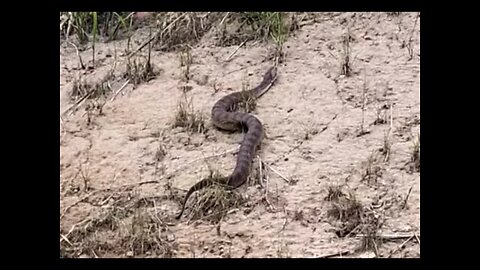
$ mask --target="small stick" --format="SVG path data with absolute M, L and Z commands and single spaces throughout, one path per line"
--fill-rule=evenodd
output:
M 392 255 L 394 254 L 404 247 L 405 244 L 406 246 L 406 242 L 407 243 L 416 236 L 414 235 L 416 234 L 412 235 L 400 245 L 388 256 L 390 257 L 394 256 Z
M 389 240 L 403 239 L 407 238 L 411 238 L 411 237 L 416 235 L 416 233 L 412 234 L 414 235 L 410 234 L 391 234 L 377 235 L 377 237 L 382 239 Z M 355 236 L 360 237 L 364 237 L 367 235 L 362 234 L 358 234 Z
M 230 54 L 224 62 L 227 62 L 231 60 L 231 59 L 234 55 L 247 41 L 246 39 L 245 41 L 244 41 Z
M 73 43 L 67 40 L 66 42 L 74 47 L 76 51 L 77 56 L 78 56 L 81 67 L 81 69 L 85 69 L 86 68 L 84 64 L 83 63 L 82 59 L 79 53 L 78 47 Z
M 73 108 L 78 106 L 91 95 L 93 94 L 95 89 L 92 90 L 80 99 L 74 104 L 64 111 L 61 115 L 65 116 L 64 115 L 68 112 L 73 109 Z
M 413 187 L 414 186 L 410 187 L 410 188 L 405 199 L 403 203 L 402 208 L 403 209 L 406 207 L 407 203 L 408 200 Z
M 63 240 L 69 244 L 71 246 L 73 246 L 73 244 L 69 241 L 67 237 L 61 234 L 60 235 L 62 239 Z
M 264 197 L 267 204 L 273 212 L 274 210 L 275 212 L 275 207 L 272 205 L 268 199 L 268 187 L 269 179 L 268 175 L 266 175 L 265 192 L 265 193 Z
M 111 100 L 109 101 L 113 101 L 117 96 L 127 85 L 130 81 L 130 79 L 128 79 L 115 93 Z
M 387 140 L 389 139 L 390 135 L 391 131 L 392 133 L 393 125 L 393 104 L 390 104 L 390 126 L 387 133 Z M 386 162 L 387 161 L 389 157 L 390 151 L 387 151 L 386 155 L 385 156 L 384 162 Z
M 110 198 L 112 198 L 115 193 L 111 193 L 113 194 L 109 194 L 111 195 L 106 198 L 106 199 L 99 203 L 100 206 L 102 206 L 106 203 L 107 203 Z
M 221 26 L 229 15 L 230 13 L 231 12 L 227 12 L 225 16 L 224 16 L 219 24 L 219 26 Z
M 420 245 L 420 240 L 417 234 L 415 232 L 414 235 L 419 245 Z
M 199 160 L 206 159 L 207 159 L 224 155 L 230 153 L 236 153 L 238 152 L 240 147 L 235 147 L 237 148 L 231 149 L 221 153 L 215 154 L 208 156 L 195 159 L 185 164 L 186 165 L 193 163 Z
M 282 229 L 278 232 L 282 232 L 285 228 L 287 224 L 288 220 L 288 216 L 285 206 L 284 209 L 283 208 L 285 214 L 285 218 L 284 222 L 282 226 Z
M 336 253 L 325 255 L 318 257 L 316 258 L 330 258 L 340 256 L 351 254 L 351 251 L 341 251 Z
M 260 180 L 259 182 L 262 187 L 263 177 L 263 173 L 262 162 L 261 158 L 257 155 L 259 166 L 259 176 Z
M 60 243 L 65 240 L 69 240 L 67 238 L 73 231 L 76 227 L 77 226 L 78 226 L 88 221 L 90 221 L 90 219 L 88 218 L 78 223 L 74 224 L 66 235 L 60 239 Z M 61 236 L 63 236 L 62 234 Z
M 284 180 L 288 183 L 290 183 L 290 180 L 289 179 L 285 177 L 277 171 L 272 167 L 267 164 L 268 163 L 262 163 L 267 167 Z
M 72 24 L 73 19 L 73 15 L 72 12 L 68 12 L 68 14 L 69 18 L 67 27 L 66 40 L 69 40 L 70 33 L 72 28 L 73 22 Z

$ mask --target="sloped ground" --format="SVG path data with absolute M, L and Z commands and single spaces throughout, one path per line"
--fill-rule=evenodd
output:
M 420 19 L 418 13 L 319 13 L 309 15 L 284 43 L 285 59 L 279 64 L 278 81 L 258 102 L 253 112 L 264 124 L 267 135 L 255 160 L 250 182 L 236 191 L 245 201 L 227 213 L 218 224 L 205 218 L 194 220 L 188 214 L 178 221 L 173 218 L 180 209 L 180 203 L 189 187 L 209 174 L 209 166 L 228 176 L 235 164 L 235 151 L 244 135 L 219 131 L 208 121 L 211 107 L 223 95 L 259 84 L 264 73 L 272 64 L 273 44 L 248 41 L 230 57 L 239 45 L 218 47 L 212 30 L 190 49 L 189 81 L 181 80 L 185 76 L 184 53 L 151 51 L 151 63 L 159 75 L 135 88 L 129 83 L 112 99 L 125 80 L 111 81 L 114 93 L 98 99 L 88 99 L 61 117 L 60 132 L 60 230 L 61 257 L 390 257 L 420 257 L 420 181 L 418 144 L 420 128 Z M 74 47 L 64 42 L 60 48 L 60 113 L 64 112 L 74 103 L 70 98 L 74 79 L 80 71 L 87 80 L 99 82 L 112 68 L 115 51 L 120 56 L 126 49 L 126 40 L 96 44 L 96 68 L 91 70 L 78 70 L 78 57 Z M 196 112 L 207 119 L 205 133 L 193 133 L 181 127 L 172 128 L 179 102 L 184 99 L 182 90 L 186 90 Z M 133 49 L 149 37 L 147 28 L 139 28 L 134 36 Z M 92 50 L 79 52 L 84 61 L 91 60 Z M 191 209 L 196 201 L 192 198 L 187 206 Z M 259 157 L 266 165 L 260 168 Z M 146 47 L 140 54 L 147 56 Z

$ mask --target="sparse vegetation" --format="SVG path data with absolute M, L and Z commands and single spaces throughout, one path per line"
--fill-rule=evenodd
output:
M 364 164 L 364 167 L 362 176 L 361 180 L 367 182 L 367 184 L 376 183 L 378 178 L 382 176 L 384 170 L 380 162 L 380 157 L 383 156 L 381 152 L 374 151 L 363 164 Z
M 406 13 L 313 13 L 305 20 L 306 14 L 278 12 L 149 12 L 139 31 L 132 31 L 144 15 L 133 12 L 61 12 L 60 17 L 61 152 L 60 157 L 60 257 L 93 258 L 118 257 L 124 258 L 215 257 L 364 257 L 377 256 L 418 257 L 419 253 L 418 215 L 419 201 L 420 137 L 412 132 L 420 126 L 418 95 L 419 62 L 413 49 L 419 46 L 417 18 Z M 235 163 L 242 134 L 226 134 L 218 130 L 207 130 L 209 115 L 204 113 L 223 95 L 240 89 L 231 89 L 230 73 L 234 79 L 246 69 L 242 81 L 242 100 L 236 109 L 245 112 L 255 112 L 257 99 L 249 93 L 251 72 L 275 61 L 279 68 L 279 88 L 266 95 L 266 110 L 259 111 L 258 117 L 265 125 L 263 153 L 256 157 L 246 184 L 232 191 L 219 183 L 200 190 L 191 197 L 184 213 L 185 221 L 175 219 L 179 203 L 183 203 L 185 180 L 199 174 L 199 161 L 221 156 L 215 165 L 227 174 Z M 95 142 L 90 163 L 85 158 L 86 141 Z M 355 60 L 357 41 L 359 58 L 369 77 L 358 76 L 363 69 Z M 127 93 L 158 76 L 163 75 L 148 87 Z M 180 96 L 176 112 L 168 105 L 172 97 Z M 217 171 L 209 167 L 211 181 L 223 179 Z M 396 20 L 409 28 L 395 35 Z M 304 26 L 308 26 L 294 40 L 289 34 Z M 336 51 L 336 60 L 329 59 L 327 49 Z M 374 92 L 382 88 L 384 82 L 388 82 L 383 94 Z M 327 186 L 337 179 L 346 184 Z M 392 125 L 393 105 L 395 109 L 395 131 Z M 302 186 L 291 188 L 300 178 Z M 332 121 L 325 123 L 329 115 L 335 113 Z M 327 192 L 324 202 L 317 200 Z M 395 67 L 382 69 L 383 64 Z M 334 33 L 345 33 L 341 38 Z M 389 223 L 383 227 L 385 217 Z
M 345 75 L 346 77 L 350 77 L 352 74 L 352 61 L 353 61 L 351 53 L 351 42 L 354 40 L 352 34 L 351 36 L 350 31 L 348 31 L 342 38 L 343 53 L 342 57 L 341 68 L 341 75 Z
M 249 91 L 250 89 L 248 81 L 245 79 L 242 83 L 242 91 L 241 100 L 239 104 L 239 108 L 243 109 L 243 111 L 248 113 L 254 111 L 256 107 L 257 99 L 253 94 L 253 93 Z
M 81 99 L 94 99 L 104 96 L 108 95 L 112 91 L 110 81 L 114 78 L 113 73 L 109 73 L 98 82 L 94 83 L 88 82 L 84 79 L 80 77 L 74 80 L 73 83 L 72 89 L 70 93 L 70 97 L 72 101 L 77 101 Z
M 259 40 L 266 41 L 271 39 L 278 44 L 283 44 L 285 41 L 290 29 L 297 29 L 287 24 L 286 19 L 287 13 L 275 12 L 244 12 L 240 13 L 229 13 L 224 16 L 219 25 L 221 28 L 219 32 L 220 33 L 219 46 L 225 46 L 238 45 L 245 41 L 254 40 Z M 232 25 L 235 25 L 236 30 L 230 31 L 227 28 Z
M 365 72 L 363 84 L 362 99 L 361 110 L 362 108 L 362 117 L 360 127 L 357 136 L 362 136 L 369 133 L 369 131 L 365 130 L 364 126 L 365 120 L 365 112 L 367 104 L 367 93 L 368 89 L 366 77 L 366 71 L 363 72 Z
M 104 209 L 95 217 L 86 219 L 74 225 L 67 233 L 61 234 L 60 247 L 61 257 L 114 257 L 118 256 L 135 257 L 146 257 L 150 256 L 159 257 L 171 257 L 174 248 L 165 235 L 165 224 L 157 217 L 144 208 L 137 208 L 133 209 L 134 204 L 128 205 L 115 205 Z M 106 237 L 111 240 L 100 240 L 100 236 Z
M 119 30 L 130 31 L 133 23 L 133 12 L 60 12 L 60 33 L 68 39 L 72 32 L 76 36 L 79 43 L 84 44 L 90 40 L 91 37 L 93 42 L 98 33 L 101 37 L 108 37 L 108 40 L 113 40 L 119 37 Z
M 383 224 L 381 220 L 381 216 L 378 215 L 368 207 L 363 206 L 356 198 L 355 194 L 350 190 L 345 190 L 347 186 L 330 186 L 328 189 L 328 193 L 325 199 L 326 201 L 330 201 L 332 208 L 328 211 L 328 215 L 333 218 L 340 221 L 336 231 L 337 236 L 342 237 L 354 236 L 362 233 L 362 240 L 357 250 L 365 251 L 371 249 L 378 255 L 379 238 L 377 236 L 377 232 Z
M 357 200 L 354 193 L 350 191 L 345 193 L 343 186 L 332 186 L 334 187 L 329 187 L 327 196 L 326 196 L 325 200 L 331 202 L 332 208 L 328 211 L 328 215 L 340 221 L 341 223 L 335 233 L 340 237 L 344 237 L 354 232 L 361 223 L 361 217 L 363 213 L 363 207 L 361 203 Z
M 193 45 L 198 42 L 201 38 L 212 26 L 218 17 L 218 13 L 188 12 L 164 12 L 157 15 L 159 32 L 153 42 L 155 49 L 161 51 L 171 51 L 183 48 L 189 45 Z
M 180 54 L 180 61 L 181 75 L 180 79 L 183 83 L 180 88 L 182 89 L 183 93 L 185 93 L 191 90 L 192 86 L 188 85 L 190 80 L 192 75 L 191 76 L 190 68 L 193 63 L 193 58 L 191 54 L 191 48 L 187 45 L 182 51 Z
M 142 83 L 150 81 L 158 75 L 158 71 L 155 71 L 151 63 L 151 46 L 149 46 L 147 59 L 143 59 L 139 57 L 132 57 L 127 59 L 126 70 L 123 77 L 129 80 L 133 85 L 135 87 Z
M 419 12 L 418 15 L 416 17 L 413 28 L 412 27 L 411 33 L 407 42 L 404 41 L 402 45 L 403 46 L 407 48 L 409 57 L 409 61 L 413 59 L 414 55 L 414 51 L 412 42 L 413 42 L 412 38 L 417 24 L 418 19 L 420 16 Z
M 384 156 L 384 162 L 386 162 L 389 160 L 391 152 L 391 142 L 389 134 L 391 132 L 387 131 L 384 135 L 383 145 L 382 148 L 379 149 L 380 153 Z
M 224 185 L 220 184 L 222 177 L 218 172 L 209 166 L 210 175 L 208 177 L 214 184 L 203 189 L 198 192 L 198 195 L 193 208 L 190 214 L 191 218 L 189 219 L 198 219 L 207 220 L 214 223 L 220 222 L 230 209 L 243 204 L 243 199 L 241 195 L 235 191 L 228 190 Z
M 192 100 L 187 97 L 186 93 L 184 93 L 182 98 L 178 104 L 177 111 L 173 125 L 173 127 L 183 127 L 186 131 L 191 132 L 202 133 L 206 132 L 205 117 L 199 112 L 194 110 Z

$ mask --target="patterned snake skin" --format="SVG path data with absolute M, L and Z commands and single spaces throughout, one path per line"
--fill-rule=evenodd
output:
M 275 81 L 277 77 L 277 68 L 274 66 L 269 69 L 264 76 L 262 81 L 256 88 L 243 92 L 236 92 L 225 96 L 216 102 L 212 109 L 212 121 L 215 126 L 220 129 L 232 131 L 238 130 L 245 127 L 247 130 L 238 153 L 236 166 L 232 174 L 227 177 L 220 178 L 217 182 L 229 188 L 234 189 L 244 184 L 246 181 L 250 172 L 250 167 L 256 150 L 263 138 L 264 133 L 262 123 L 254 116 L 247 113 L 235 112 L 238 103 L 242 101 L 245 94 L 252 97 L 258 98 L 268 91 Z M 209 178 L 206 178 L 197 183 L 190 188 L 187 193 L 184 200 L 181 211 L 175 219 L 179 219 L 183 214 L 187 200 L 194 192 L 214 184 L 214 181 Z

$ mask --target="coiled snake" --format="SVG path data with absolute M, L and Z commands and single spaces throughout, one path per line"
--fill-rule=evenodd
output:
M 250 167 L 256 150 L 263 138 L 264 132 L 262 124 L 256 117 L 250 114 L 235 111 L 237 106 L 245 95 L 257 98 L 261 97 L 264 93 L 268 91 L 275 81 L 277 77 L 277 69 L 275 65 L 269 69 L 265 74 L 261 83 L 256 87 L 250 90 L 243 92 L 237 92 L 224 96 L 215 103 L 212 109 L 211 114 L 213 125 L 220 129 L 231 131 L 235 131 L 245 127 L 247 131 L 242 142 L 238 153 L 236 165 L 231 175 L 227 177 L 223 177 L 216 181 L 220 184 L 224 185 L 228 188 L 234 189 L 244 184 L 246 181 L 250 172 Z M 214 184 L 214 180 L 206 177 L 194 185 L 188 190 L 183 203 L 181 211 L 175 219 L 179 219 L 183 214 L 187 200 L 194 192 Z

